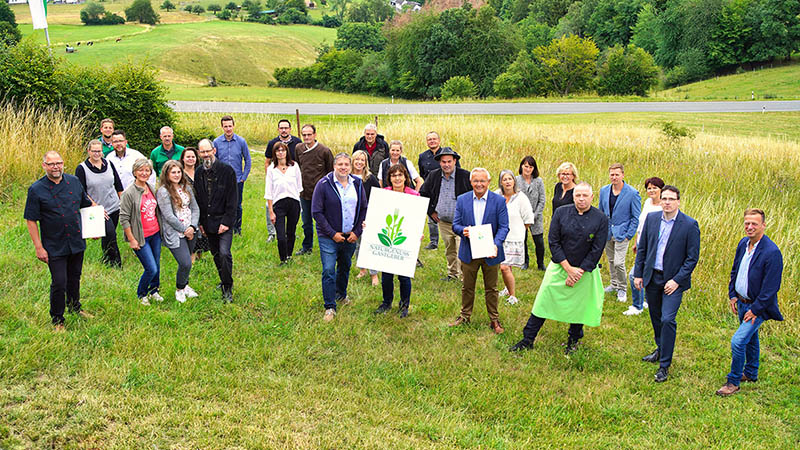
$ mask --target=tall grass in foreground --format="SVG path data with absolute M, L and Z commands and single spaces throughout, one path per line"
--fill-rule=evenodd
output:
M 381 117 L 380 132 L 404 141 L 412 161 L 423 147 L 424 132 L 435 128 L 462 156 L 463 167 L 486 166 L 495 176 L 501 168 L 514 168 L 527 152 L 537 157 L 550 197 L 558 163 L 571 159 L 594 187 L 607 183 L 607 165 L 618 160 L 626 165 L 626 179 L 638 188 L 647 176 L 658 175 L 682 188 L 682 209 L 699 220 L 702 232 L 701 260 L 678 317 L 678 340 L 670 381 L 657 385 L 651 381 L 655 368 L 638 360 L 654 345 L 647 316 L 623 317 L 626 305 L 607 299 L 601 326 L 588 328 L 580 349 L 568 359 L 561 353 L 567 325 L 548 321 L 532 351 L 514 357 L 505 350 L 519 338 L 542 277 L 538 270 L 516 271 L 519 306 L 499 306 L 506 333 L 496 337 L 489 331 L 480 288 L 471 325 L 454 330 L 445 325 L 459 313 L 460 287 L 438 281 L 445 271 L 443 250 L 423 252 L 413 284 L 410 317 L 401 320 L 393 313 L 377 317 L 370 314 L 380 302 L 380 289 L 351 276 L 349 293 L 354 303 L 341 308 L 333 324 L 322 324 L 319 256 L 296 257 L 290 266 L 279 268 L 276 246 L 265 242 L 262 145 L 274 135 L 277 117 L 237 116 L 237 131 L 253 145 L 254 170 L 245 188 L 243 236 L 234 239 L 235 304 L 221 305 L 214 265 L 208 255 L 196 263 L 190 281 L 201 297 L 179 306 L 171 295 L 176 265 L 168 252 L 163 251 L 161 283 L 166 302 L 145 308 L 137 303 L 134 290 L 142 267 L 122 241 L 123 270 L 102 267 L 99 243 L 90 241 L 84 264 L 83 304 L 98 317 L 89 321 L 67 317 L 67 334 L 52 334 L 47 315 L 48 269 L 35 259 L 21 216 L 21 202 L 0 204 L 0 371 L 0 447 L 5 448 L 601 448 L 797 448 L 800 429 L 797 407 L 800 401 L 797 248 L 800 169 L 797 142 L 745 136 L 724 138 L 704 133 L 675 147 L 666 145 L 655 127 L 580 122 L 540 124 L 522 117 Z M 728 400 L 714 397 L 730 365 L 729 340 L 737 321 L 726 309 L 727 280 L 735 244 L 742 234 L 741 213 L 749 205 L 767 210 L 770 235 L 784 251 L 786 269 L 780 299 L 787 321 L 763 326 L 760 381 Z M 319 140 L 337 151 L 349 151 L 369 117 L 315 117 Z M 218 116 L 182 115 L 183 120 L 217 129 Z
M 86 125 L 83 118 L 77 114 L 60 108 L 43 108 L 35 106 L 31 101 L 18 104 L 3 101 L 0 105 L 0 167 L 0 198 L 7 200 L 10 186 L 28 184 L 43 174 L 41 163 L 43 155 L 46 151 L 54 150 L 60 153 L 65 162 L 65 167 L 68 172 L 74 171 L 75 166 L 84 158 L 85 133 Z

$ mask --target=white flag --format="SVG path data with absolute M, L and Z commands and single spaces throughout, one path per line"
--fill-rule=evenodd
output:
M 46 17 L 46 0 L 28 0 L 30 10 L 33 24 L 33 29 L 44 29 L 48 28 Z

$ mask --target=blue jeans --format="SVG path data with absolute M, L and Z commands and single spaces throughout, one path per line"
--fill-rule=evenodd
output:
M 668 368 L 671 364 L 677 331 L 676 316 L 681 304 L 683 291 L 679 289 L 668 296 L 664 291 L 665 280 L 662 272 L 654 271 L 651 281 L 644 289 L 649 306 L 649 313 L 654 333 L 654 339 L 660 354 L 660 368 Z
M 300 199 L 301 205 L 302 228 L 304 233 L 302 244 L 301 250 L 308 250 L 313 248 L 314 231 L 313 218 L 311 212 L 312 201 L 302 198 Z
M 144 272 L 140 278 L 137 289 L 137 297 L 141 298 L 158 291 L 160 284 L 160 265 L 161 243 L 161 236 L 158 231 L 151 236 L 146 238 L 140 249 L 135 251 L 137 257 L 144 268 Z
M 631 268 L 629 275 L 629 281 L 630 287 L 632 294 L 632 305 L 639 310 L 643 309 L 643 306 L 645 294 L 644 289 L 640 290 L 636 289 L 634 282 L 634 268 Z
M 349 273 L 356 244 L 345 241 L 340 243 L 337 243 L 331 239 L 323 236 L 318 236 L 320 255 L 323 268 L 322 275 L 322 289 L 325 309 L 332 309 L 336 310 L 336 300 L 344 299 L 347 295 L 347 289 L 349 278 Z
M 751 309 L 752 304 L 746 304 L 738 301 L 737 306 L 740 325 L 731 340 L 732 361 L 731 366 L 731 371 L 727 376 L 728 382 L 738 387 L 743 374 L 747 375 L 750 379 L 755 380 L 758 378 L 758 374 L 760 350 L 758 331 L 760 326 L 765 320 L 757 316 L 753 323 L 743 321 L 744 314 Z
M 383 300 L 382 305 L 390 307 L 393 301 L 394 287 L 394 275 L 386 272 L 382 272 L 382 283 L 381 281 L 382 288 Z M 411 289 L 411 280 L 409 277 L 397 275 L 400 287 L 400 307 L 408 307 L 410 301 Z

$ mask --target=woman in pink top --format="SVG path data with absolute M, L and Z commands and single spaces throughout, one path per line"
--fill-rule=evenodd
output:
M 143 158 L 134 162 L 132 170 L 135 180 L 122 194 L 120 209 L 120 223 L 130 247 L 135 253 L 144 268 L 144 272 L 140 278 L 137 290 L 137 295 L 142 305 L 149 305 L 151 300 L 163 301 L 163 297 L 158 292 L 160 285 L 160 265 L 161 237 L 155 192 L 148 182 L 153 170 L 151 161 Z
M 411 195 L 419 196 L 418 192 L 411 188 L 412 182 L 411 178 L 406 168 L 401 164 L 393 164 L 388 171 L 388 178 L 391 184 L 383 189 L 391 190 Z M 383 301 L 381 305 L 376 309 L 375 314 L 383 314 L 390 310 L 393 299 L 394 287 L 393 281 L 395 276 L 389 273 L 383 272 L 381 281 L 382 287 Z M 400 301 L 398 313 L 401 318 L 407 317 L 409 307 L 411 291 L 411 278 L 398 275 L 400 287 Z

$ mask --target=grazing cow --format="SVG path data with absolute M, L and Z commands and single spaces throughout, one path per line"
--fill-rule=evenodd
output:
M 120 38 L 118 38 L 114 41 L 116 42 L 120 42 L 122 40 L 121 36 Z

